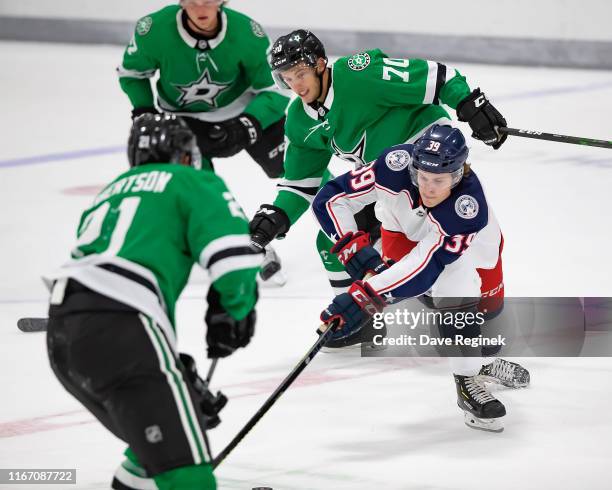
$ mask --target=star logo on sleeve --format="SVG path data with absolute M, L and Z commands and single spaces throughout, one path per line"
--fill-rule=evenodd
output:
M 230 84 L 225 84 L 215 83 L 211 78 L 208 69 L 205 69 L 201 76 L 197 81 L 185 85 L 173 84 L 182 93 L 177 100 L 177 105 L 184 106 L 192 103 L 203 102 L 215 107 L 217 107 L 216 100 L 220 93 L 228 88 Z
M 354 164 L 356 170 L 366 165 L 367 163 L 364 159 L 366 144 L 366 134 L 365 131 L 356 146 L 351 150 L 346 152 L 339 148 L 338 144 L 334 141 L 336 140 L 332 138 L 331 145 L 334 151 L 334 155 L 346 161 L 350 162 Z

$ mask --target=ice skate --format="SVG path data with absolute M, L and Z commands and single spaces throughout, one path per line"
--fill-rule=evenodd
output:
M 528 386 L 530 382 L 530 372 L 520 365 L 497 357 L 493 362 L 482 366 L 479 375 L 484 381 L 493 382 L 511 388 L 523 388 Z
M 469 427 L 481 430 L 493 432 L 501 432 L 504 428 L 501 418 L 507 414 L 504 405 L 491 394 L 486 388 L 482 379 L 478 376 L 464 376 L 455 374 L 454 377 L 458 396 L 457 403 L 460 408 L 464 411 L 464 422 Z

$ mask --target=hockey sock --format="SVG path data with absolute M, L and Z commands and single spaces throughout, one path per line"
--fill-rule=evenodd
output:
M 189 490 L 193 489 L 204 490 L 216 490 L 217 486 L 215 477 L 214 477 L 211 464 L 206 464 L 186 466 L 178 468 L 165 472 L 159 474 L 154 477 L 155 482 L 159 490 Z
M 352 279 L 338 259 L 335 254 L 330 251 L 334 244 L 322 231 L 319 231 L 316 241 L 317 250 L 328 276 L 329 281 L 335 295 L 337 295 L 347 291 L 348 287 L 353 283 Z

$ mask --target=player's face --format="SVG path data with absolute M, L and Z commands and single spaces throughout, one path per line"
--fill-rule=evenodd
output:
M 206 33 L 216 30 L 218 22 L 217 15 L 219 11 L 219 7 L 223 4 L 223 0 L 182 0 L 180 4 L 184 9 L 186 11 L 190 21 L 199 31 Z
M 320 80 L 317 74 L 317 69 L 301 63 L 281 73 L 283 79 L 294 93 L 295 93 L 307 104 L 313 103 L 320 94 Z
M 439 174 L 427 172 L 419 170 L 417 176 L 417 180 L 421 199 L 426 207 L 433 207 L 445 200 L 450 195 L 452 186 L 452 178 L 451 174 Z

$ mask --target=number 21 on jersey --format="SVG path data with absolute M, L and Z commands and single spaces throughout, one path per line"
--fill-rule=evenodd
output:
M 127 232 L 131 225 L 141 200 L 141 197 L 128 197 L 121 200 L 118 206 L 112 206 L 107 200 L 95 210 L 86 216 L 78 231 L 78 237 L 75 249 L 73 251 L 73 255 L 78 256 L 83 254 L 77 249 L 91 244 L 100 239 L 102 239 L 97 251 L 106 255 L 116 255 L 123 246 Z

